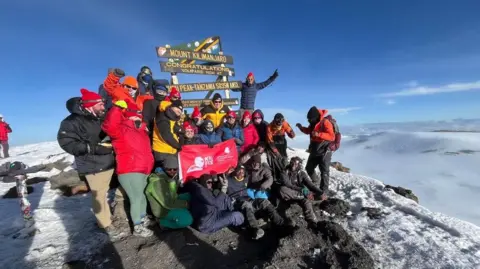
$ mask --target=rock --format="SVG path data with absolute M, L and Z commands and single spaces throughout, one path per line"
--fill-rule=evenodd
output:
M 4 194 L 2 198 L 7 199 L 19 198 L 18 197 L 16 187 L 12 187 Z M 34 192 L 34 188 L 31 186 L 27 186 L 27 190 L 28 194 L 30 194 Z
M 338 171 L 344 172 L 346 173 L 350 173 L 350 168 L 346 167 L 343 166 L 342 163 L 338 162 L 333 162 L 329 165 L 334 168 Z
M 418 198 L 411 190 L 400 187 L 396 187 L 389 185 L 385 185 L 386 190 L 387 189 L 391 189 L 396 193 L 398 194 L 414 201 L 417 203 L 419 203 L 419 199 Z
M 85 262 L 83 261 L 71 261 L 64 264 L 63 263 L 62 269 L 85 269 L 89 268 Z
M 319 208 L 324 211 L 332 215 L 343 217 L 350 211 L 350 207 L 349 203 L 343 200 L 335 198 L 330 198 L 320 203 Z
M 363 207 L 362 206 L 361 211 L 365 211 L 367 212 L 367 216 L 371 219 L 379 219 L 383 217 L 388 214 L 384 212 L 379 208 L 367 207 Z

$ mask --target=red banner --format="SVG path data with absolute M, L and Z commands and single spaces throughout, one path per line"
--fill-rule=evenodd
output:
M 237 166 L 238 160 L 238 154 L 235 142 L 232 138 L 224 142 L 217 144 L 210 148 L 206 145 L 189 145 L 183 146 L 181 151 L 179 153 L 180 178 L 182 178 L 184 182 L 200 177 L 204 174 L 220 174 L 226 172 L 229 168 Z

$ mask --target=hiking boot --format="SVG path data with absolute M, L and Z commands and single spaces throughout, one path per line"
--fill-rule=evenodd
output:
M 133 234 L 134 236 L 145 237 L 150 237 L 154 234 L 152 230 L 148 229 L 144 222 L 143 224 L 134 225 L 134 230 Z
M 254 235 L 253 239 L 256 240 L 257 240 L 263 237 L 265 233 L 263 229 L 259 228 L 258 228 L 254 230 Z
M 109 227 L 104 228 L 104 230 L 112 241 L 120 240 L 121 239 L 122 239 L 129 235 L 125 232 L 124 232 L 112 225 L 108 226 Z

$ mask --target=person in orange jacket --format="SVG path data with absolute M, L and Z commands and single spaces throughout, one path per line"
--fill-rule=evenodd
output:
M 287 141 L 285 137 L 285 134 L 292 139 L 296 136 L 293 130 L 285 119 L 281 113 L 277 113 L 274 117 L 274 119 L 267 127 L 267 136 L 266 140 L 270 148 L 276 156 L 280 156 L 287 159 Z
M 322 196 L 322 200 L 326 199 L 329 185 L 329 170 L 332 154 L 332 152 L 329 148 L 330 143 L 335 140 L 335 134 L 333 126 L 329 120 L 325 118 L 328 112 L 326 109 L 319 109 L 313 105 L 307 113 L 307 118 L 309 123 L 309 127 L 304 127 L 299 123 L 296 124 L 300 131 L 310 136 L 310 141 L 309 150 L 310 154 L 305 169 L 307 173 L 314 182 L 318 182 L 318 178 L 315 172 L 315 169 L 318 165 L 321 175 L 320 188 L 323 192 Z
M 140 111 L 143 111 L 143 106 L 145 101 L 153 99 L 153 96 L 148 94 L 144 95 L 139 95 L 138 83 L 135 77 L 129 76 L 125 76 L 125 72 L 120 68 L 116 68 L 110 73 L 109 73 L 103 84 L 105 90 L 112 98 L 112 102 L 114 103 L 121 100 L 130 100 L 131 102 L 136 104 Z M 123 78 L 123 82 L 119 83 L 121 78 Z

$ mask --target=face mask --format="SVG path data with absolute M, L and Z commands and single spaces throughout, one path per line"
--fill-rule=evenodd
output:
M 145 74 L 142 78 L 142 80 L 148 83 L 150 82 L 152 78 L 151 75 L 146 74 L 146 76 Z
M 129 89 L 131 90 L 129 90 L 129 94 L 131 97 L 135 97 L 136 91 L 136 90 Z
M 167 94 L 167 92 L 163 90 L 156 90 L 156 94 L 160 96 L 166 96 Z

